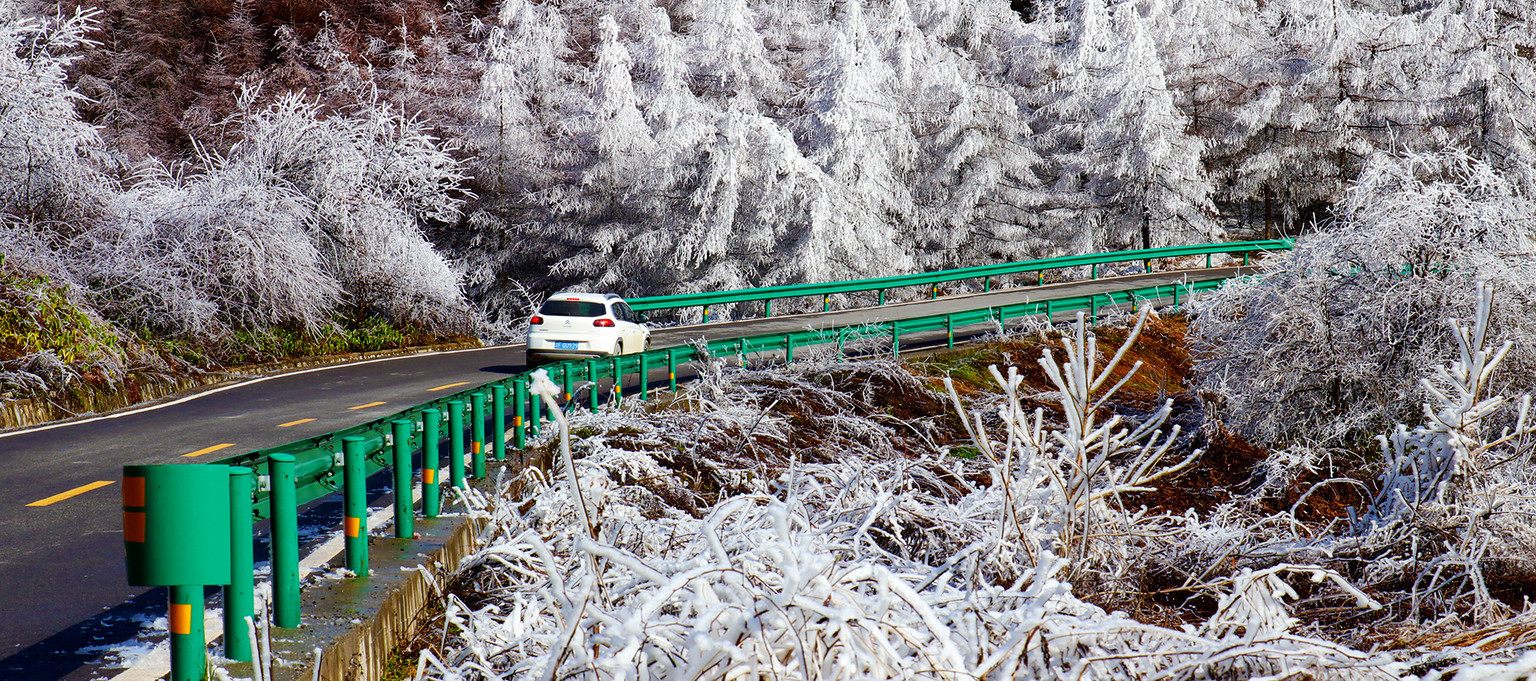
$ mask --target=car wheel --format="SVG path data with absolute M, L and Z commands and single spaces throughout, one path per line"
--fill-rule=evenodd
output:
M 644 342 L 644 347 L 643 351 L 648 352 L 651 348 L 651 340 L 649 336 L 647 336 Z
M 534 369 L 542 363 L 542 358 L 537 354 L 531 351 L 527 351 L 525 354 L 525 364 L 527 369 L 530 370 Z
M 616 356 L 623 355 L 624 353 L 623 341 L 617 342 L 613 351 L 612 356 Z

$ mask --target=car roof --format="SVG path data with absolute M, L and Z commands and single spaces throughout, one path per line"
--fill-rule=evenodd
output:
M 609 293 L 575 292 L 560 292 L 550 296 L 548 300 L 569 300 L 587 302 L 595 302 L 606 303 L 612 301 L 618 301 L 623 300 L 618 295 Z

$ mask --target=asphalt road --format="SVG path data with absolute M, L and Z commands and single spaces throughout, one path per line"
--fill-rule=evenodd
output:
M 502 346 L 370 361 L 273 376 L 145 408 L 127 410 L 111 416 L 0 434 L 0 649 L 0 679 L 47 679 L 90 678 L 83 671 L 100 649 L 135 635 L 144 609 L 129 607 L 149 590 L 127 586 L 123 566 L 119 484 L 123 464 L 194 462 L 272 446 L 365 422 L 443 394 L 483 384 L 524 369 L 522 346 Z M 1075 296 L 1185 280 L 1193 281 L 1230 276 L 1237 268 L 1219 268 L 1084 281 L 810 315 L 791 316 L 662 329 L 653 334 L 653 347 L 665 347 L 695 339 L 784 332 L 814 327 L 864 323 L 974 309 L 980 297 L 992 305 Z

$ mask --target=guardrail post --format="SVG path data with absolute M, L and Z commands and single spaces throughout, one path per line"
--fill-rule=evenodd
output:
M 573 379 L 571 367 L 567 362 L 560 365 L 560 371 L 564 395 L 564 402 L 569 403 L 573 398 Z M 541 401 L 535 398 L 535 402 Z
M 504 461 L 506 456 L 505 445 L 505 411 L 507 391 L 505 385 L 497 385 L 492 387 L 492 422 L 493 452 L 495 460 Z
M 1205 267 L 1208 269 L 1212 267 L 1212 254 L 1208 253 L 1206 255 L 1206 263 Z
M 527 434 L 524 419 L 528 399 L 527 382 L 525 378 L 519 378 L 514 381 L 513 402 L 513 419 L 514 441 L 515 447 L 520 450 L 526 447 Z
M 990 276 L 986 276 L 988 277 L 984 277 L 984 292 L 990 292 Z
M 171 681 L 202 681 L 205 677 L 207 656 L 204 623 L 204 586 L 169 586 L 168 623 L 170 633 Z
M 543 419 L 541 401 L 536 396 L 531 400 L 530 409 L 530 420 L 527 425 L 528 431 L 532 437 L 538 437 L 541 431 Z
M 706 305 L 703 309 L 703 323 L 709 323 L 710 315 L 710 308 Z
M 938 295 L 937 284 L 933 283 L 931 286 L 931 292 L 930 299 L 937 299 Z
M 1053 317 L 1052 302 L 1048 300 L 1044 302 L 1045 306 L 1045 311 L 1046 321 L 1049 323 L 1053 323 Z
M 1039 270 L 1037 273 L 1037 286 L 1043 286 L 1044 284 L 1043 270 Z
M 1091 278 L 1097 280 L 1097 263 L 1091 265 Z
M 793 362 L 794 357 L 793 352 L 794 348 L 793 343 L 793 334 L 784 333 L 785 355 L 785 364 L 787 365 Z
M 295 475 L 295 459 L 291 454 L 275 453 L 267 456 L 270 486 L 269 503 L 270 534 L 269 549 L 272 564 L 273 624 L 281 628 L 292 628 L 300 626 L 300 595 L 298 569 L 297 497 Z
M 464 436 L 465 432 L 463 420 L 465 403 L 460 400 L 448 401 L 450 442 L 449 455 L 451 486 L 462 489 L 466 488 L 464 469 L 465 453 Z
M 423 516 L 427 518 L 437 517 L 440 512 L 439 465 L 440 461 L 439 450 L 440 435 L 439 431 L 441 412 L 436 409 L 425 409 L 422 413 L 423 452 L 422 456 L 423 502 Z
M 471 444 L 472 464 L 472 477 L 477 479 L 484 478 L 486 474 L 485 469 L 486 416 L 485 411 L 486 394 L 478 391 L 471 394 L 471 426 L 472 440 Z
M 1152 272 L 1151 260 L 1147 258 L 1144 262 L 1144 270 L 1147 274 Z
M 881 288 L 878 292 L 878 305 L 883 306 L 886 301 L 886 290 Z
M 1245 251 L 1243 255 L 1243 266 L 1248 266 L 1250 262 L 1251 251 Z
M 953 319 L 952 315 L 946 315 L 945 319 L 946 323 L 947 337 L 947 347 L 952 348 L 954 347 L 954 332 Z
M 669 391 L 673 393 L 677 391 L 675 348 L 667 348 L 668 378 Z
M 621 357 L 615 356 L 611 360 L 614 379 L 612 386 L 611 404 L 616 407 L 620 404 L 622 397 L 622 389 L 623 377 L 621 361 Z
M 1176 309 L 1180 306 L 1179 290 L 1179 286 L 1175 283 L 1172 290 L 1174 301 L 1174 308 Z
M 230 533 L 231 549 L 230 584 L 223 589 L 224 607 L 223 625 L 224 657 L 238 661 L 251 662 L 251 641 L 245 619 L 254 616 L 253 504 L 252 500 L 253 472 L 244 466 L 231 466 L 229 471 L 230 503 Z
M 356 436 L 342 437 L 344 466 L 343 471 L 343 481 L 345 565 L 356 577 L 367 577 L 369 571 L 365 455 L 363 438 Z
M 824 299 L 823 312 L 830 311 L 830 295 L 824 295 Z
M 772 314 L 772 300 L 767 298 L 764 302 L 764 318 L 771 318 Z
M 648 401 L 649 365 L 646 353 L 642 353 L 638 356 L 639 390 L 639 396 L 642 401 Z
M 1096 295 L 1091 295 L 1089 300 L 1090 308 L 1089 323 L 1092 324 L 1097 323 L 1097 314 L 1096 310 L 1097 308 Z
M 414 538 L 414 515 L 412 449 L 410 445 L 410 435 L 414 427 L 413 421 L 401 419 L 391 421 L 393 442 L 394 494 L 395 538 Z
M 590 383 L 589 392 L 589 410 L 595 413 L 598 409 L 599 401 L 599 386 L 597 376 L 597 364 L 595 359 L 588 359 L 585 366 L 587 378 Z
M 892 348 L 893 356 L 899 357 L 900 353 L 900 339 L 899 322 L 895 321 L 890 322 L 892 339 Z

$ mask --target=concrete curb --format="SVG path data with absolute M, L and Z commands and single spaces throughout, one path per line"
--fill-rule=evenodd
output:
M 158 374 L 131 375 L 123 384 L 114 388 L 88 387 L 68 399 L 57 400 L 47 396 L 0 402 L 0 432 L 99 416 L 185 396 L 250 379 L 283 374 L 312 368 L 338 365 L 367 360 L 483 347 L 478 340 L 356 353 L 317 356 L 239 367 L 225 371 L 210 372 L 194 376 L 169 376 Z

